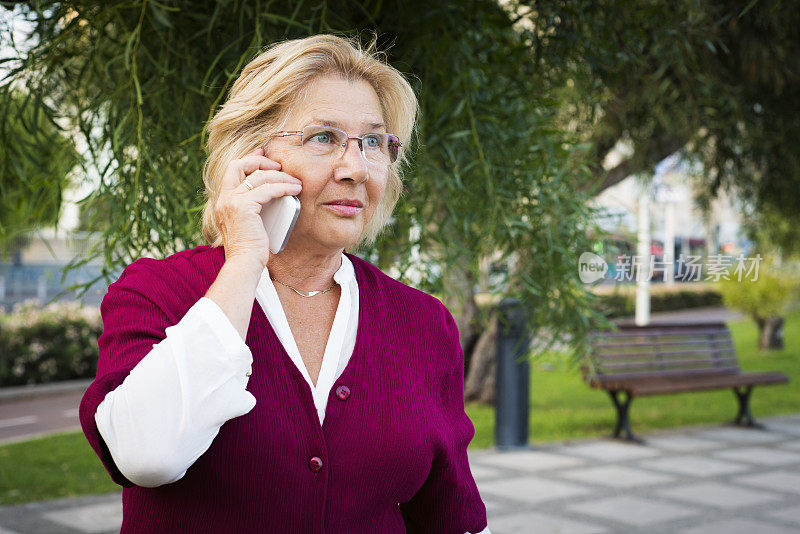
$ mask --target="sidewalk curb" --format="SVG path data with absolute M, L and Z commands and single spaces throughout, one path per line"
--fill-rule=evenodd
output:
M 0 403 L 15 401 L 22 399 L 39 397 L 77 391 L 85 391 L 93 381 L 93 379 L 82 379 L 43 384 L 35 384 L 20 386 L 0 387 Z

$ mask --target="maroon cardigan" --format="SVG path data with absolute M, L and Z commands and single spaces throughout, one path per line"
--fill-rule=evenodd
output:
M 151 489 L 133 485 L 117 470 L 93 418 L 99 403 L 164 336 L 166 328 L 177 323 L 214 281 L 224 261 L 223 249 L 203 246 L 159 260 L 143 259 L 133 262 L 109 288 L 101 306 L 104 330 L 99 340 L 100 355 L 97 377 L 85 393 L 80 406 L 80 420 L 85 434 L 114 481 L 123 486 L 123 532 L 203 532 L 382 533 L 427 532 L 441 534 L 478 533 L 487 526 L 486 512 L 468 464 L 467 447 L 474 434 L 473 424 L 465 413 L 463 397 L 463 355 L 453 317 L 439 300 L 394 280 L 366 261 L 349 254 L 358 281 L 360 304 L 356 344 L 350 361 L 331 389 L 323 426 L 319 421 L 309 387 L 280 342 L 258 303 L 254 302 L 246 343 L 254 356 L 248 388 L 258 402 L 249 413 L 225 422 L 208 450 L 176 482 Z M 341 385 L 349 387 L 349 396 L 335 394 Z

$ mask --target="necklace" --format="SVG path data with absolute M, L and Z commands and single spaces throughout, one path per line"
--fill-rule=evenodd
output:
M 306 297 L 312 297 L 318 294 L 326 293 L 335 287 L 338 284 L 335 282 L 328 288 L 324 290 L 320 291 L 311 291 L 305 292 L 298 289 L 290 285 L 284 283 L 271 276 L 270 275 L 271 280 L 272 280 L 291 289 L 295 292 L 301 296 Z

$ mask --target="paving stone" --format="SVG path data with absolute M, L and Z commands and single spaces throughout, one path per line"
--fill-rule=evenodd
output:
M 103 532 L 114 529 L 119 529 L 122 523 L 122 502 L 113 502 L 111 503 L 103 503 L 44 513 L 43 516 L 49 520 L 75 529 L 81 532 L 92 533 Z
M 800 474 L 782 471 L 770 471 L 744 476 L 737 477 L 735 480 L 740 483 L 763 488 L 792 493 L 800 494 Z
M 479 488 L 481 495 L 485 493 L 498 497 L 504 497 L 532 504 L 537 504 L 542 502 L 561 498 L 581 496 L 591 493 L 589 489 L 575 484 L 555 481 L 533 476 L 526 476 L 494 481 L 484 481 Z
M 792 441 L 788 442 L 780 443 L 778 446 L 782 448 L 792 450 L 796 450 L 800 451 L 800 441 Z
M 771 517 L 777 518 L 782 520 L 800 525 L 800 506 L 796 506 L 788 508 L 769 512 L 766 514 Z
M 554 469 L 577 466 L 585 464 L 586 460 L 563 455 L 537 451 L 516 451 L 514 452 L 500 452 L 490 458 L 484 458 L 479 461 L 481 465 L 488 465 L 502 467 L 515 470 L 534 471 L 549 469 Z
M 605 486 L 622 488 L 656 484 L 669 482 L 675 480 L 673 476 L 617 465 L 602 466 L 583 468 L 560 472 L 558 476 L 578 481 L 592 483 Z
M 642 526 L 655 524 L 659 522 L 689 517 L 696 514 L 699 510 L 681 505 L 680 506 L 653 501 L 638 497 L 622 496 L 595 500 L 569 506 L 567 509 L 635 526 Z
M 764 521 L 760 521 L 744 519 L 733 519 L 727 520 L 712 522 L 699 525 L 680 531 L 680 534 L 796 534 L 796 531 Z
M 495 478 L 503 476 L 503 473 L 499 470 L 495 469 L 491 467 L 487 467 L 474 462 L 470 464 L 470 468 L 473 476 L 476 481 L 485 479 L 490 478 Z
M 634 444 L 607 442 L 595 442 L 575 445 L 568 445 L 561 447 L 558 451 L 564 453 L 572 454 L 598 460 L 610 462 L 624 460 L 629 461 L 629 460 L 652 457 L 659 455 L 659 451 L 640 445 Z
M 771 417 L 768 421 L 792 422 L 799 423 L 800 423 L 800 415 L 787 415 L 785 416 L 780 416 L 772 418 Z
M 531 511 L 522 513 L 490 517 L 488 521 L 492 534 L 516 534 L 536 531 L 536 534 L 599 534 L 607 532 L 606 528 L 578 521 Z
M 669 451 L 690 452 L 717 449 L 724 447 L 722 442 L 688 436 L 677 435 L 675 436 L 666 436 L 647 438 L 646 442 L 647 446 Z
M 666 497 L 697 504 L 701 504 L 728 509 L 734 509 L 742 507 L 752 506 L 782 500 L 783 496 L 758 490 L 748 489 L 716 482 L 706 482 L 702 483 L 676 486 L 659 490 L 657 493 Z
M 479 486 L 479 492 L 480 492 L 482 501 L 483 501 L 487 511 L 487 515 L 494 514 L 500 514 L 508 511 L 507 503 L 502 499 L 495 498 L 484 494 Z
M 749 469 L 751 467 L 740 464 L 727 461 L 712 459 L 694 455 L 677 455 L 645 460 L 640 462 L 638 466 L 676 474 L 691 476 L 711 476 L 740 473 Z
M 58 511 L 71 510 L 103 504 L 117 503 L 120 507 L 121 499 L 121 492 L 115 492 L 109 494 L 67 498 L 5 506 L 0 506 L 0 525 L 7 530 L 24 534 L 34 533 L 61 534 L 75 534 L 86 531 L 54 521 L 47 517 L 48 513 Z M 121 519 L 105 532 L 119 532 Z
M 770 421 L 764 425 L 772 432 L 777 432 L 790 435 L 791 436 L 800 437 L 800 422 L 780 421 Z
M 484 458 L 491 457 L 498 453 L 497 448 L 488 448 L 490 449 L 468 450 L 467 455 L 470 463 L 474 461 L 479 461 Z
M 734 445 L 743 444 L 773 442 L 785 440 L 787 437 L 771 431 L 751 428 L 721 428 L 702 431 L 694 434 L 695 437 L 727 442 Z
M 752 446 L 754 447 L 745 447 L 713 452 L 711 455 L 717 458 L 739 461 L 768 466 L 779 466 L 800 463 L 800 454 L 783 451 L 775 448 Z

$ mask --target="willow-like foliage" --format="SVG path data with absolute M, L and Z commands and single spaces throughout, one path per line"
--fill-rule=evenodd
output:
M 444 281 L 452 271 L 477 281 L 480 260 L 494 253 L 513 267 L 495 294 L 518 297 L 531 312 L 531 325 L 550 330 L 552 340 L 569 337 L 577 354 L 584 350 L 588 332 L 601 318 L 577 276 L 577 257 L 591 246 L 587 235 L 592 215 L 585 198 L 571 183 L 589 171 L 570 154 L 574 143 L 556 124 L 559 103 L 543 89 L 541 62 L 534 60 L 530 44 L 507 10 L 490 0 L 428 2 L 419 0 L 314 2 L 248 1 L 131 0 L 125 1 L 38 1 L 21 8 L 34 25 L 35 45 L 14 63 L 3 84 L 24 78 L 29 92 L 40 97 L 47 115 L 68 118 L 86 146 L 85 176 L 97 176 L 97 187 L 87 202 L 96 207 L 88 225 L 103 234 L 102 243 L 91 254 L 102 257 L 109 279 L 124 265 L 143 255 L 160 256 L 199 244 L 204 127 L 244 64 L 268 43 L 323 32 L 377 39 L 389 62 L 411 78 L 423 109 L 404 192 L 390 227 L 373 248 L 359 252 L 383 268 L 396 267 L 405 281 L 413 270 L 422 270 L 421 288 L 441 294 L 454 309 L 473 298 L 473 288 L 458 291 Z
M 55 225 L 59 217 L 63 191 L 68 185 L 71 172 L 77 164 L 79 157 L 71 140 L 62 133 L 60 126 L 50 123 L 33 97 L 19 90 L 9 89 L 8 97 L 0 101 L 0 260 L 5 260 L 8 254 L 21 246 L 27 238 L 29 233 L 42 227 Z
M 648 0 L 633 2 L 625 0 L 515 0 L 510 5 L 527 22 L 537 49 L 549 51 L 540 60 L 552 69 L 546 78 L 563 97 L 564 126 L 573 129 L 585 143 L 588 159 L 597 176 L 581 188 L 600 190 L 638 172 L 651 173 L 655 164 L 678 149 L 702 166 L 699 204 L 704 207 L 723 190 L 734 191 L 758 213 L 774 213 L 800 224 L 800 120 L 800 10 L 797 3 L 783 0 Z M 622 139 L 632 148 L 632 154 L 608 172 L 600 166 L 606 154 Z

